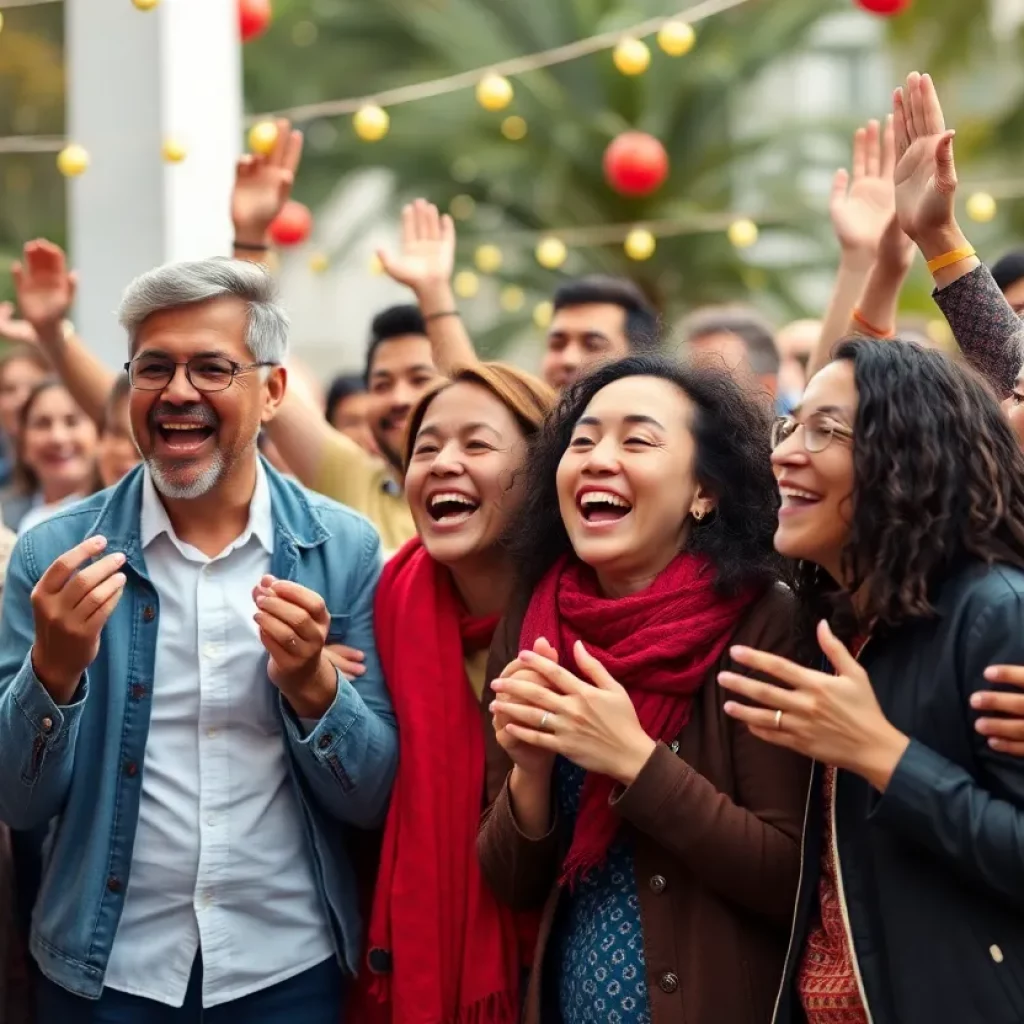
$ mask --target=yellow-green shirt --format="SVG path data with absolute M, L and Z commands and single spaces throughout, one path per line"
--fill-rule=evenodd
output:
M 394 553 L 405 543 L 416 535 L 416 529 L 403 491 L 387 464 L 364 451 L 348 438 L 340 435 L 331 440 L 325 454 L 315 490 L 363 515 L 373 523 L 381 537 L 386 556 Z

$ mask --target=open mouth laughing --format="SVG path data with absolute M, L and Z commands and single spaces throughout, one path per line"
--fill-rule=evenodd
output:
M 467 523 L 480 507 L 480 502 L 470 496 L 458 491 L 440 491 L 427 497 L 426 506 L 428 513 L 438 527 L 455 528 Z
M 577 507 L 582 519 L 590 526 L 604 526 L 617 524 L 627 517 L 633 510 L 633 505 L 626 498 L 610 490 L 594 488 L 584 488 L 577 495 Z
M 800 512 L 816 504 L 822 500 L 821 495 L 809 490 L 786 483 L 780 482 L 778 486 L 781 499 L 779 515 L 786 515 Z

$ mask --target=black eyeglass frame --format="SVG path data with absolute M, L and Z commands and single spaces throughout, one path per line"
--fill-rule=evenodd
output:
M 130 386 L 136 390 L 154 392 L 163 390 L 174 380 L 178 367 L 184 367 L 187 380 L 192 387 L 203 393 L 218 393 L 228 389 L 238 375 L 262 368 L 280 366 L 278 362 L 264 361 L 247 364 L 240 364 L 224 356 L 215 356 L 203 355 L 184 361 L 164 360 L 164 365 L 171 368 L 171 373 L 166 381 L 154 387 L 138 386 L 132 366 L 142 357 L 138 356 L 122 365 L 128 376 Z M 211 359 L 221 360 L 231 367 L 231 377 L 223 387 L 213 388 L 200 386 L 192 379 L 191 363 Z M 155 363 L 158 357 L 153 357 Z

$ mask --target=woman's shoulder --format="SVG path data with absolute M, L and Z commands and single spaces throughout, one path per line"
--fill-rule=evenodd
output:
M 733 636 L 732 642 L 792 658 L 796 645 L 796 599 L 792 591 L 781 583 L 775 583 L 767 588 L 750 606 L 740 621 Z
M 1006 603 L 1017 605 L 1024 601 L 1024 567 L 1002 561 L 990 563 L 979 559 L 963 559 L 943 582 L 935 604 L 940 614 L 961 609 L 972 611 Z

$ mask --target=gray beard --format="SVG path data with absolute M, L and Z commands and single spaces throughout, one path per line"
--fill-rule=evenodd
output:
M 227 469 L 227 464 L 222 452 L 217 451 L 210 465 L 188 484 L 182 485 L 168 478 L 164 473 L 158 460 L 154 459 L 147 460 L 147 465 L 157 491 L 164 496 L 173 500 L 189 500 L 203 497 L 216 487 L 223 477 Z

